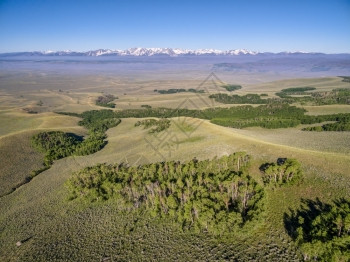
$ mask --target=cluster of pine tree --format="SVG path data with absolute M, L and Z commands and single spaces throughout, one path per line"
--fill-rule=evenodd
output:
M 165 130 L 169 128 L 171 124 L 170 120 L 164 118 L 159 120 L 153 119 L 146 119 L 141 121 L 137 121 L 135 124 L 135 126 L 144 126 L 144 129 L 148 129 L 151 128 L 149 131 L 147 131 L 151 134 L 154 133 L 158 133 Z M 150 127 L 154 127 L 152 128 Z
M 279 185 L 279 186 L 287 184 L 291 184 L 301 180 L 302 178 L 302 171 L 300 163 L 295 159 L 287 159 L 279 158 L 276 163 L 266 163 L 261 166 L 260 169 L 263 175 L 263 181 L 265 185 L 271 185 L 275 186 Z
M 65 133 L 61 131 L 51 131 L 47 132 L 42 132 L 31 137 L 31 141 L 33 146 L 41 152 L 45 153 L 44 162 L 45 166 L 50 166 L 54 160 L 66 157 L 71 155 L 75 152 L 75 148 L 82 142 L 82 138 L 70 133 Z
M 345 199 L 340 199 L 336 200 L 331 204 L 325 204 L 318 199 L 316 200 L 304 200 L 302 205 L 299 210 L 293 211 L 291 215 L 285 214 L 284 221 L 288 232 L 291 236 L 301 248 L 305 261 L 349 261 L 350 255 L 350 201 Z
M 350 113 L 337 113 L 339 114 L 325 115 L 304 115 L 304 116 L 300 118 L 302 124 L 310 124 L 319 123 L 327 121 L 349 122 L 350 122 Z
M 111 102 L 114 101 L 116 99 L 118 99 L 118 97 L 113 96 L 115 95 L 108 94 L 107 95 L 101 96 L 98 97 L 96 101 L 96 105 L 104 107 L 113 108 L 115 108 L 116 104 Z
M 319 132 L 324 131 L 350 131 L 350 114 L 348 113 L 346 114 L 322 115 L 320 116 L 306 116 L 300 120 L 302 123 L 307 124 L 320 123 L 326 121 L 338 121 L 335 123 L 328 123 L 321 126 L 308 127 L 301 129 L 304 131 L 315 131 Z
M 280 97 L 283 102 L 291 104 L 292 103 L 300 103 L 304 104 L 307 103 L 315 105 L 319 105 L 342 104 L 350 104 L 350 89 L 346 88 L 337 89 L 333 89 L 332 91 L 313 92 L 307 93 L 306 91 L 316 90 L 312 87 L 302 87 L 298 88 L 291 88 L 280 90 L 282 91 L 275 94 Z M 291 95 L 305 95 L 301 97 L 294 97 Z
M 69 113 L 60 113 L 62 114 L 74 116 L 83 118 L 78 124 L 88 129 L 89 133 L 88 137 L 85 139 L 77 135 L 60 131 L 54 131 L 42 132 L 33 136 L 31 139 L 33 146 L 45 154 L 44 161 L 45 166 L 49 167 L 53 162 L 55 160 L 63 158 L 72 155 L 88 155 L 96 152 L 102 149 L 106 145 L 107 141 L 105 141 L 106 135 L 105 133 L 109 128 L 117 126 L 122 120 L 115 118 L 113 111 L 109 110 L 95 110 L 91 111 L 88 111 L 81 114 Z
M 119 204 L 125 207 L 145 210 L 151 215 L 171 219 L 177 222 L 183 230 L 192 229 L 198 232 L 207 232 L 218 234 L 229 231 L 244 225 L 246 221 L 255 218 L 262 208 L 263 189 L 247 174 L 246 169 L 249 163 L 249 156 L 244 153 L 237 153 L 217 159 L 201 161 L 194 160 L 184 163 L 173 161 L 149 164 L 136 167 L 130 167 L 123 164 L 110 165 L 102 164 L 92 167 L 86 168 L 75 174 L 66 182 L 71 194 L 71 199 L 81 198 L 93 201 L 112 199 L 117 199 Z
M 350 82 L 350 77 L 348 76 L 341 76 L 339 77 L 343 78 L 342 82 Z
M 281 98 L 287 99 L 285 101 L 292 103 L 292 101 L 296 100 L 301 99 L 305 102 L 304 100 L 306 99 L 310 99 L 310 97 L 292 97 L 292 95 L 310 95 L 310 93 L 305 93 L 308 91 L 316 90 L 316 88 L 312 87 L 294 87 L 296 88 L 292 88 L 282 89 L 280 92 L 274 93 Z
M 325 124 L 321 126 L 308 127 L 301 129 L 304 131 L 314 131 L 318 132 L 327 131 L 350 131 L 350 122 L 338 122 L 334 123 L 331 123 Z
M 226 89 L 226 90 L 231 92 L 237 90 L 241 89 L 242 87 L 241 85 L 227 84 L 225 85 L 220 86 Z

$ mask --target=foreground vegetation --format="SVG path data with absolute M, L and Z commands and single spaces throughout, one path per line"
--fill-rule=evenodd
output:
M 85 163 L 87 158 L 68 159 L 55 163 L 55 169 L 51 169 L 14 195 L 14 199 L 20 194 L 27 198 L 23 193 L 32 190 L 35 194 L 32 201 L 40 201 L 40 209 L 35 208 L 36 202 L 20 208 L 21 212 L 5 212 L 1 217 L 1 226 L 4 230 L 1 244 L 4 252 L 0 252 L 0 257 L 6 258 L 13 253 L 23 261 L 58 260 L 146 260 L 150 258 L 157 260 L 182 260 L 184 257 L 190 261 L 197 260 L 240 260 L 283 261 L 299 260 L 298 253 L 293 250 L 294 246 L 284 232 L 278 225 L 282 219 L 283 211 L 293 206 L 293 202 L 297 202 L 300 196 L 298 191 L 303 192 L 307 186 L 295 185 L 275 189 L 265 188 L 265 207 L 272 209 L 275 203 L 271 201 L 271 195 L 278 199 L 285 199 L 282 206 L 282 201 L 266 214 L 261 212 L 259 216 L 262 221 L 246 221 L 243 229 L 218 237 L 213 237 L 211 233 L 196 233 L 194 228 L 179 230 L 180 225 L 175 218 L 165 215 L 165 219 L 151 216 L 142 204 L 138 208 L 131 202 L 125 204 L 126 209 L 119 209 L 124 206 L 114 196 L 107 200 L 99 200 L 92 203 L 82 203 L 78 201 L 63 202 L 64 191 L 54 186 L 50 193 L 47 188 L 48 182 L 41 184 L 42 180 L 55 181 L 63 175 L 65 180 L 69 178 L 72 166 L 65 168 L 68 162 L 79 167 L 83 162 L 87 165 L 92 162 Z M 19 240 L 24 240 L 22 246 L 13 251 L 15 244 Z M 12 225 L 26 225 L 25 231 Z M 99 157 L 95 162 L 104 162 L 104 158 Z M 276 215 L 272 217 L 280 208 L 282 215 Z M 124 122 L 129 122 L 132 131 L 133 119 Z M 254 174 L 254 181 L 259 181 Z M 26 242 L 27 237 L 34 236 Z M 318 190 L 311 194 L 319 194 Z M 321 184 L 315 184 L 315 189 Z M 253 167 L 258 168 L 256 162 Z
M 304 256 L 304 260 L 309 261 L 349 261 L 350 257 L 350 202 L 343 198 L 341 199 L 335 200 L 333 204 L 326 204 L 317 199 L 315 201 L 311 200 L 304 200 L 302 206 L 297 211 L 293 211 L 291 215 L 285 214 L 284 218 L 285 224 L 288 231 L 291 236 L 301 248 Z
M 152 216 L 175 220 L 183 230 L 192 229 L 196 232 L 209 232 L 215 234 L 226 233 L 243 226 L 246 221 L 256 218 L 262 209 L 263 189 L 249 176 L 245 170 L 249 162 L 249 157 L 244 153 L 237 153 L 218 159 L 202 161 L 193 160 L 183 164 L 174 161 L 151 164 L 135 167 L 129 167 L 122 164 L 110 165 L 99 165 L 85 169 L 75 174 L 68 182 L 71 193 L 71 199 L 82 198 L 92 201 L 105 200 L 112 198 L 120 200 L 119 205 L 128 205 L 132 207 L 145 209 Z
M 118 208 L 125 211 L 141 213 L 147 216 L 165 220 L 173 224 L 182 231 L 190 231 L 196 233 L 207 233 L 217 236 L 227 235 L 242 230 L 247 222 L 258 223 L 259 217 L 263 217 L 265 189 L 248 174 L 249 156 L 244 153 L 237 153 L 217 159 L 200 161 L 195 159 L 185 163 L 172 161 L 142 165 L 137 167 L 131 167 L 124 164 L 107 165 L 103 164 L 86 168 L 74 174 L 66 183 L 70 193 L 70 200 L 79 199 L 91 202 L 101 203 L 110 200 L 118 204 Z M 349 249 L 350 245 L 350 202 L 344 199 L 334 201 L 334 205 L 323 204 L 319 201 L 307 200 L 308 209 L 302 208 L 290 214 L 284 214 L 284 226 L 297 245 L 301 247 L 305 260 L 328 261 L 347 261 L 350 257 Z M 300 163 L 294 159 L 279 158 L 277 163 L 266 163 L 261 166 L 263 182 L 267 188 L 286 185 L 291 185 L 301 181 L 302 171 Z

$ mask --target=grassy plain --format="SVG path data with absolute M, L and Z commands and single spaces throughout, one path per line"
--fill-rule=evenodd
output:
M 337 197 L 350 197 L 350 134 L 346 132 L 328 132 L 320 133 L 299 131 L 303 127 L 273 130 L 254 128 L 240 130 L 218 126 L 204 120 L 181 117 L 172 119 L 170 128 L 158 134 L 148 134 L 147 130 L 134 126 L 139 119 L 123 119 L 121 124 L 107 131 L 108 143 L 103 150 L 91 155 L 70 157 L 56 161 L 51 168 L 40 174 L 14 192 L 0 198 L 0 261 L 74 261 L 178 260 L 219 261 L 223 260 L 298 261 L 302 259 L 301 254 L 285 231 L 282 214 L 299 206 L 301 198 L 318 199 L 328 202 Z M 74 171 L 100 163 L 127 162 L 132 165 L 167 160 L 207 159 L 243 150 L 252 156 L 251 176 L 261 182 L 259 167 L 263 162 L 274 162 L 279 157 L 297 158 L 305 170 L 305 180 L 299 185 L 267 190 L 266 211 L 260 222 L 230 236 L 226 235 L 219 239 L 206 234 L 183 233 L 166 221 L 154 219 L 132 211 L 123 213 L 112 200 L 102 204 L 90 204 L 77 201 L 67 201 L 67 190 L 63 185 Z M 153 89 L 186 88 L 195 88 L 201 81 L 121 81 L 96 77 L 81 81 L 75 80 L 62 88 L 67 79 L 43 82 L 51 86 L 41 91 L 33 88 L 24 92 L 1 89 L 0 108 L 0 140 L 0 184 L 4 192 L 27 173 L 41 164 L 42 157 L 29 146 L 29 135 L 42 130 L 60 130 L 84 135 L 87 131 L 77 125 L 78 118 L 55 114 L 51 111 L 62 111 L 81 112 L 93 109 L 102 109 L 93 102 L 103 92 L 118 96 L 116 110 L 127 108 L 140 108 L 143 103 L 153 106 L 205 108 L 212 105 L 206 94 L 186 94 L 159 95 Z M 350 85 L 338 78 L 288 80 L 256 85 L 244 85 L 237 93 L 267 93 L 271 96 L 280 89 L 302 86 L 311 86 L 326 90 Z M 350 112 L 350 106 L 307 107 L 311 114 Z M 22 109 L 29 107 L 40 110 L 39 114 L 28 114 Z M 209 84 L 209 92 L 216 92 L 216 87 Z M 16 241 L 22 241 L 22 245 L 17 248 Z M 35 105 L 41 99 L 43 106 Z

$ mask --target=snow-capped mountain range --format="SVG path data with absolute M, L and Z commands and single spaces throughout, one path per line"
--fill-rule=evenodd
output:
M 43 51 L 25 52 L 7 53 L 1 55 L 34 55 L 57 56 L 151 56 L 162 55 L 174 57 L 179 56 L 185 56 L 192 55 L 196 56 L 203 55 L 212 55 L 216 56 L 223 55 L 227 56 L 244 55 L 273 54 L 271 53 L 261 53 L 244 49 L 225 50 L 227 51 L 212 49 L 201 49 L 193 50 L 189 49 L 171 48 L 143 48 L 139 47 L 137 48 L 131 48 L 123 50 L 101 49 L 83 52 L 73 51 L 68 50 L 66 51 Z M 281 54 L 304 54 L 307 52 L 282 52 Z M 315 54 L 314 52 L 309 54 Z

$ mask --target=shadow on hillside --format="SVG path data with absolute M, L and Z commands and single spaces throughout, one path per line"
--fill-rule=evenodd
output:
M 303 228 L 304 232 L 310 232 L 312 229 L 312 221 L 318 216 L 322 213 L 331 211 L 332 206 L 322 202 L 317 197 L 316 200 L 302 199 L 302 203 L 299 209 L 295 210 L 289 209 L 289 214 L 284 212 L 284 225 L 287 232 L 290 237 L 295 240 L 297 236 L 297 229 L 300 224 L 300 220 L 304 219 Z

